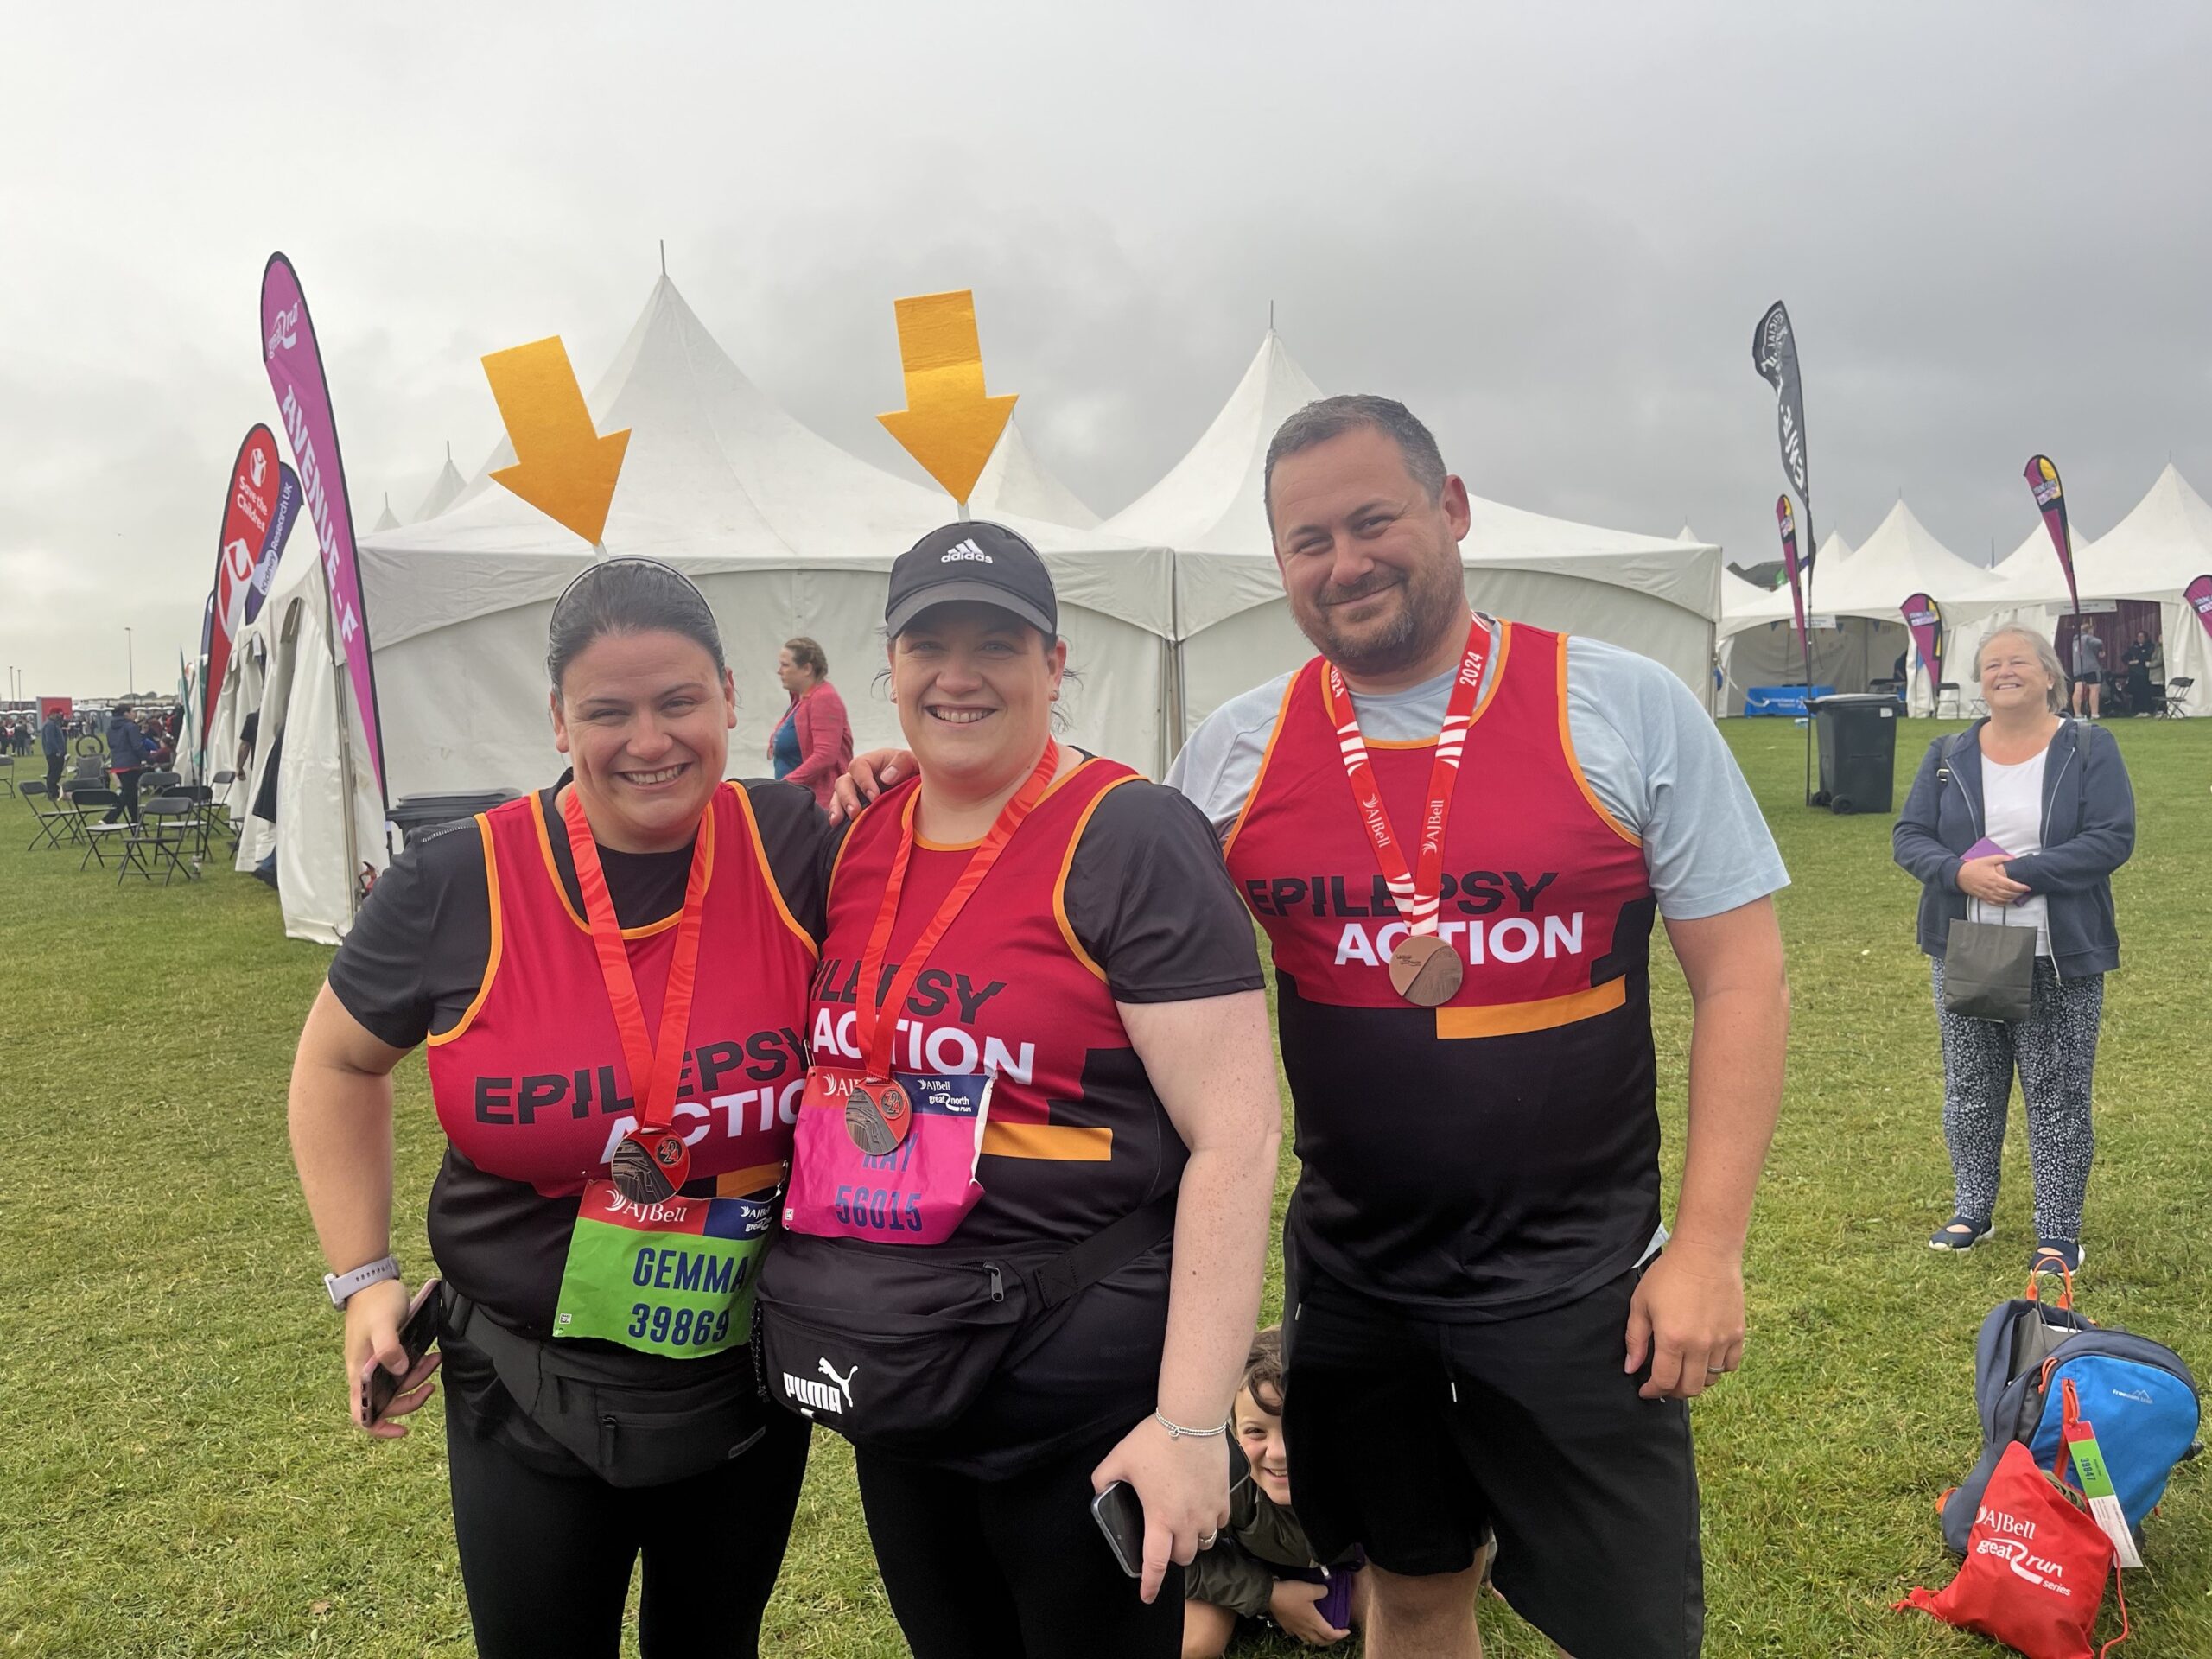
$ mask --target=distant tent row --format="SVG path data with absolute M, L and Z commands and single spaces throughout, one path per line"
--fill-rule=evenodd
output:
M 1960 684 L 1961 709 L 1973 700 L 1972 653 L 1985 632 L 1999 622 L 2024 622 L 2061 641 L 2071 639 L 2070 601 L 2055 551 L 2039 518 L 2015 551 L 1992 569 L 1975 566 L 1944 548 L 1900 500 L 1855 552 L 1832 533 L 1815 564 L 1810 613 L 1823 624 L 1811 630 L 1814 683 L 1853 691 L 1891 676 L 1897 656 L 1909 651 L 1900 607 L 1909 595 L 1925 591 L 1942 607 L 1948 636 L 1942 678 Z M 2169 462 L 2142 499 L 2110 532 L 2091 540 L 2076 525 L 2074 555 L 2081 599 L 2093 607 L 2115 672 L 2123 645 L 2106 601 L 2157 605 L 2168 679 L 2193 679 L 2183 702 L 2190 715 L 2212 714 L 2212 648 L 2181 591 L 2194 576 L 2212 571 L 2212 509 Z M 1762 590 L 1730 572 L 1724 582 L 1720 625 L 1723 714 L 1741 714 L 1748 687 L 1802 683 L 1789 588 Z M 1936 690 L 1918 663 L 1908 659 L 1908 697 L 1915 713 L 1932 713 Z
M 633 434 L 604 539 L 608 550 L 665 557 L 696 579 L 715 607 L 741 690 L 732 769 L 759 772 L 784 701 L 770 674 L 785 638 L 808 634 L 823 643 L 863 747 L 896 738 L 894 713 L 872 684 L 883 663 L 879 623 L 888 565 L 920 533 L 951 515 L 944 495 L 863 462 L 795 421 L 744 376 L 664 276 L 588 403 L 598 429 Z M 1141 499 L 1104 523 L 1039 463 L 1012 425 L 969 504 L 1028 534 L 1052 568 L 1077 683 L 1063 702 L 1067 739 L 1157 775 L 1206 712 L 1310 655 L 1282 600 L 1261 499 L 1264 448 L 1281 418 L 1320 393 L 1271 331 L 1222 412 L 1176 467 Z M 548 733 L 543 658 L 551 601 L 592 556 L 589 548 L 488 480 L 513 458 L 505 444 L 470 480 L 449 467 L 411 524 L 365 534 L 359 546 L 391 795 L 542 785 L 558 766 Z M 232 800 L 243 817 L 282 732 L 276 843 L 288 932 L 327 941 L 346 926 L 355 881 L 385 858 L 381 807 L 357 750 L 361 738 L 332 651 L 311 537 L 288 556 L 219 703 L 215 755 L 229 754 L 245 710 L 263 712 L 256 776 L 238 780 Z M 1464 553 L 1469 590 L 1488 609 L 1629 645 L 1662 661 L 1707 697 L 1723 588 L 1719 548 L 1581 525 L 1478 499 Z M 264 823 L 241 846 L 244 864 L 271 850 Z

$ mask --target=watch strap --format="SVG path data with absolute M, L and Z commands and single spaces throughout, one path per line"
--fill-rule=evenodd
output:
M 324 1282 L 334 1307 L 343 1310 L 353 1295 L 372 1284 L 401 1278 L 401 1269 L 395 1257 L 387 1254 L 382 1258 L 341 1274 L 324 1275 Z

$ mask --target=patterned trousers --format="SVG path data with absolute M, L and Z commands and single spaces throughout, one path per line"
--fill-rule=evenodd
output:
M 2024 1098 L 2038 1238 L 2079 1240 L 2082 1205 L 2093 1159 L 2092 1089 L 2103 994 L 2101 973 L 2060 980 L 2050 958 L 2038 957 L 2035 963 L 2031 1008 L 2026 1021 L 2004 1022 L 1957 1016 L 1943 1009 L 1943 968 L 1940 957 L 1931 962 L 1946 1074 L 1942 1122 L 1955 1174 L 1956 1213 L 1985 1225 L 1995 1210 L 2012 1084 L 2016 1069 Z

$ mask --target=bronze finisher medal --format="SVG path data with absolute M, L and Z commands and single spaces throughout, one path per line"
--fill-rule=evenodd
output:
M 624 1138 L 615 1149 L 609 1164 L 611 1179 L 625 1198 L 641 1205 L 661 1203 L 676 1195 L 687 1179 L 690 1157 L 680 1135 L 671 1130 L 641 1130 Z
M 1408 934 L 1392 951 L 1386 971 L 1397 995 L 1424 1008 L 1442 1006 L 1459 991 L 1465 977 L 1464 963 L 1439 930 L 1444 839 L 1465 739 L 1475 711 L 1489 638 L 1487 621 L 1477 615 L 1471 621 L 1465 652 L 1435 747 L 1415 868 L 1410 865 L 1388 813 L 1349 693 L 1336 665 L 1328 664 L 1322 683 L 1325 708 L 1338 736 L 1356 810 L 1374 848 L 1378 867 Z
M 1400 996 L 1422 1007 L 1434 1007 L 1447 1002 L 1457 992 L 1464 979 L 1464 967 L 1459 954 L 1449 944 L 1435 934 L 1410 934 L 1392 951 L 1387 968 L 1393 988 Z

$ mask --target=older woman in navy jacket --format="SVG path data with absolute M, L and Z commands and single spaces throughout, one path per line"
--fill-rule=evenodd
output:
M 2077 1271 L 2082 1265 L 2081 1216 L 2094 1147 L 2090 1099 L 2106 973 L 2119 967 L 2119 938 L 2109 876 L 2133 854 L 2135 807 L 2126 770 L 2110 731 L 2064 718 L 2065 682 L 2050 642 L 2032 630 L 2005 626 L 1984 638 L 1974 663 L 1989 717 L 1961 734 L 1931 743 L 1892 834 L 1895 861 L 1923 883 L 1917 942 L 1930 957 L 1945 1065 L 1944 1128 L 1955 1175 L 1955 1213 L 1929 1241 L 1938 1250 L 1967 1250 L 1991 1232 L 2012 1078 L 2017 1070 L 2026 1106 L 2038 1239 L 2031 1269 Z M 1943 1008 L 1943 957 L 1950 922 L 1969 917 L 2037 929 L 2031 1015 L 2018 1023 L 1968 1018 Z M 1968 857 L 1985 840 L 1999 849 Z

